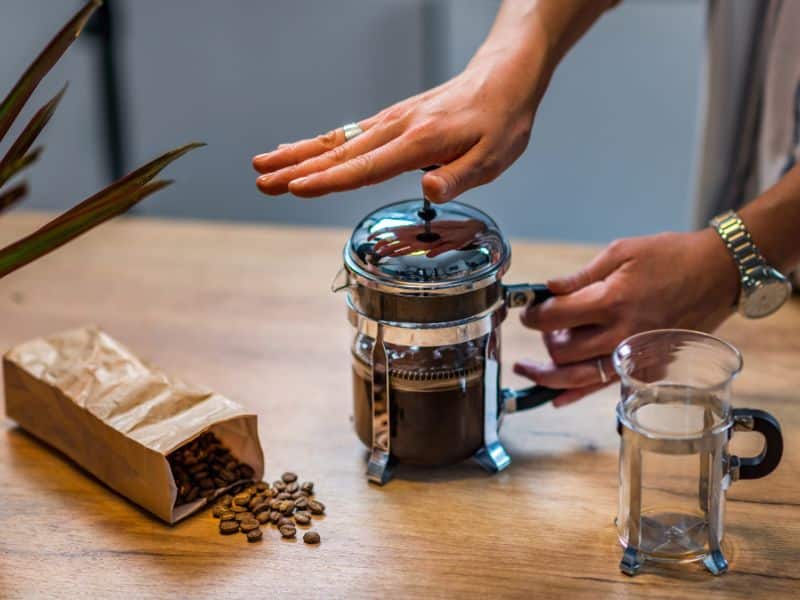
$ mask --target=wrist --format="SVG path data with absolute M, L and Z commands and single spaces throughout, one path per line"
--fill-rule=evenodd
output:
M 690 235 L 696 236 L 700 251 L 698 256 L 703 258 L 697 262 L 702 271 L 709 294 L 716 298 L 720 306 L 733 309 L 739 301 L 741 278 L 739 271 L 724 242 L 713 228 L 709 227 Z

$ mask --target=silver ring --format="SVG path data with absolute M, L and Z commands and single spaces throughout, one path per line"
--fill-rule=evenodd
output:
M 343 126 L 344 136 L 346 142 L 351 140 L 355 138 L 364 133 L 363 129 L 356 123 L 350 123 Z
M 601 378 L 601 382 L 604 384 L 608 383 L 609 379 L 611 378 L 607 375 L 603 366 L 603 358 L 598 358 L 596 362 L 597 369 Z

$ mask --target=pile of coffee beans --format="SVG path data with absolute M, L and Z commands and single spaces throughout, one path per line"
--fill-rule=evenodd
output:
M 167 457 L 178 492 L 176 505 L 193 502 L 199 498 L 212 498 L 220 490 L 240 481 L 251 481 L 254 475 L 253 467 L 238 461 L 213 433 L 206 432 L 191 442 L 174 451 Z
M 314 497 L 314 482 L 298 483 L 297 474 L 287 471 L 282 477 L 271 485 L 265 482 L 248 482 L 235 485 L 228 494 L 221 496 L 212 509 L 212 515 L 219 520 L 219 532 L 224 535 L 240 532 L 245 534 L 249 542 L 256 542 L 262 539 L 263 534 L 262 527 L 274 526 L 283 538 L 294 539 L 297 534 L 297 526 L 306 527 L 311 525 L 312 518 L 322 516 L 326 510 L 324 504 Z M 307 531 L 302 538 L 306 544 L 320 544 L 321 538 L 316 531 Z
M 272 484 L 253 481 L 254 471 L 252 467 L 237 460 L 212 432 L 206 432 L 191 442 L 174 451 L 167 457 L 178 492 L 176 506 L 193 502 L 202 497 L 209 501 L 224 492 L 214 503 L 212 515 L 219 520 L 219 532 L 224 535 L 240 532 L 246 535 L 249 542 L 257 542 L 263 538 L 262 526 L 273 525 L 283 538 L 296 538 L 297 526 L 306 527 L 311 525 L 312 517 L 324 515 L 325 505 L 314 497 L 314 482 L 299 483 L 297 474 L 290 472 L 284 473 L 281 478 Z M 307 531 L 302 540 L 308 544 L 320 544 L 320 537 L 317 532 Z

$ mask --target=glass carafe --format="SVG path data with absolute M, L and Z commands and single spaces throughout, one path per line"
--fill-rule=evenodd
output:
M 728 565 L 722 551 L 725 493 L 732 481 L 739 479 L 756 479 L 769 474 L 779 463 L 782 452 L 782 438 L 778 422 L 765 411 L 732 408 L 730 403 L 731 383 L 742 367 L 742 357 L 736 348 L 710 335 L 686 330 L 657 330 L 633 336 L 620 344 L 613 354 L 614 365 L 622 383 L 622 398 L 617 407 L 618 430 L 621 436 L 619 471 L 620 491 L 617 524 L 619 539 L 625 549 L 620 569 L 631 576 L 638 571 L 644 561 L 685 562 L 701 560 L 714 575 L 724 572 Z M 733 430 L 757 431 L 765 437 L 764 451 L 757 457 L 741 458 L 728 454 L 728 443 Z

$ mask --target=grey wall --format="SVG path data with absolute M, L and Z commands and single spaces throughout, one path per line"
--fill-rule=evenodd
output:
M 413 173 L 370 189 L 314 200 L 263 198 L 255 189 L 250 157 L 279 143 L 314 134 L 367 115 L 458 72 L 485 35 L 498 3 L 484 0 L 254 0 L 116 0 L 122 18 L 122 54 L 132 162 L 141 162 L 176 144 L 199 138 L 211 145 L 168 171 L 180 184 L 143 204 L 140 213 L 166 216 L 321 224 L 350 225 L 373 206 L 419 193 L 419 176 Z M 527 237 L 601 241 L 620 236 L 688 227 L 690 178 L 696 122 L 697 87 L 702 38 L 703 1 L 643 1 L 629 0 L 599 23 L 564 61 L 540 110 L 530 148 L 517 164 L 496 182 L 464 197 L 490 211 L 509 234 Z M 33 194 L 28 207 L 64 208 L 108 182 L 103 160 L 92 42 L 81 38 L 35 98 L 41 103 L 67 78 L 73 83 L 56 119 L 46 132 L 47 154 L 32 174 Z M 80 1 L 2 0 L 0 33 L 7 42 L 0 63 L 0 83 L 10 85 L 33 55 Z

